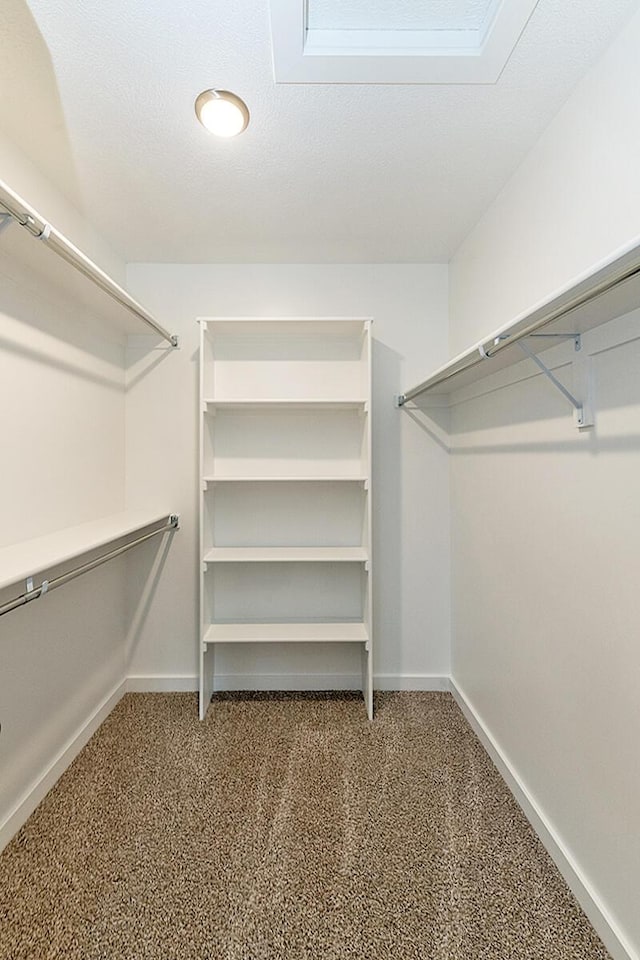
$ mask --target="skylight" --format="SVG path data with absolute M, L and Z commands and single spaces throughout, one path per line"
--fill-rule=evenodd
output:
M 271 0 L 272 30 L 275 75 L 278 82 L 311 83 L 496 83 L 538 0 L 305 0 Z

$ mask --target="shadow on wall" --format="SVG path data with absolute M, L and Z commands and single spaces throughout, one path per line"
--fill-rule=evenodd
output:
M 174 533 L 162 535 L 160 545 L 155 540 L 138 547 L 127 556 L 126 601 L 126 624 L 125 674 L 129 672 L 129 667 L 140 639 L 141 633 L 159 588 L 164 568 L 173 542 Z M 198 639 L 193 637 L 194 650 Z
M 527 374 L 518 380 L 505 384 L 491 387 L 476 399 L 452 406 L 452 454 L 459 456 L 474 454 L 505 453 L 565 453 L 593 457 L 606 452 L 640 452 L 640 435 L 637 429 L 637 410 L 640 405 L 640 383 L 636 374 L 640 361 L 640 338 L 605 344 L 591 353 L 593 392 L 594 427 L 579 431 L 575 426 L 571 406 L 541 374 Z M 581 391 L 573 386 L 570 374 L 565 368 L 558 374 L 567 387 L 579 396 Z M 539 423 L 547 435 L 553 421 L 554 435 L 548 438 L 537 429 Z
M 450 422 L 449 407 L 441 403 L 431 404 L 418 396 L 414 405 L 410 403 L 406 404 L 402 412 L 407 417 L 423 431 L 442 449 L 447 452 L 452 452 L 449 438 Z
M 402 473 L 401 434 L 397 420 L 399 411 L 393 406 L 392 397 L 398 393 L 401 379 L 401 356 L 378 340 L 372 339 L 373 417 L 373 440 L 372 445 L 374 574 L 373 585 L 374 607 L 374 672 L 380 672 L 381 660 L 391 660 L 391 651 L 398 651 L 403 630 L 402 617 L 402 534 L 401 527 Z M 397 671 L 402 670 L 399 657 Z
M 42 167 L 43 148 L 46 152 L 46 174 L 78 209 L 82 210 L 82 199 L 71 146 L 67 133 L 65 118 L 53 64 L 47 45 L 25 0 L 2 0 L 2 29 L 0 33 L 0 115 L 2 119 L 2 134 L 17 144 L 38 169 Z

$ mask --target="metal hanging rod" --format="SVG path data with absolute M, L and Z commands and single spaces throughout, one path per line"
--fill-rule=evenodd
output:
M 170 515 L 168 522 L 162 526 L 129 542 L 124 545 L 79 566 L 51 580 L 43 580 L 39 586 L 34 587 L 32 577 L 27 578 L 25 592 L 12 600 L 0 605 L 0 616 L 5 614 L 45 595 L 49 592 L 67 583 L 126 552 L 136 546 L 158 535 L 177 530 L 179 527 L 179 515 Z
M 149 314 L 144 308 L 107 274 L 41 216 L 38 212 L 11 190 L 4 182 L 0 180 L 0 206 L 10 215 L 11 221 L 1 214 L 2 220 L 0 230 L 4 229 L 12 221 L 20 225 L 35 238 L 40 240 L 81 274 L 86 277 L 130 313 L 153 330 L 174 347 L 178 347 L 178 337 L 170 333 Z
M 640 265 L 636 260 L 632 265 L 624 268 L 595 284 L 587 290 L 576 295 L 561 306 L 553 309 L 512 334 L 506 333 L 493 337 L 489 346 L 480 345 L 457 362 L 445 367 L 437 374 L 395 398 L 395 405 L 400 407 L 417 396 L 445 383 L 460 374 L 494 357 L 503 350 L 529 337 L 540 335 L 538 331 L 563 318 L 570 317 L 574 311 L 595 301 L 632 278 L 640 276 Z M 574 333 L 560 336 L 575 337 Z

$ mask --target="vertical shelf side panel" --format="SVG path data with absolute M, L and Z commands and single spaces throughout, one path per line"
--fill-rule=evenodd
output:
M 206 550 L 204 525 L 205 521 L 204 456 L 204 440 L 205 420 L 204 401 L 206 355 L 205 357 L 207 325 L 203 320 L 200 324 L 199 381 L 199 463 L 198 467 L 199 487 L 199 526 L 198 549 L 199 583 L 199 623 L 198 627 L 199 665 L 199 716 L 202 721 L 206 716 L 213 692 L 214 684 L 214 648 L 204 643 L 206 629 L 204 612 L 205 604 L 204 590 L 205 586 L 203 558 Z
M 214 663 L 215 649 L 212 644 L 206 644 L 201 640 L 200 647 L 200 689 L 199 712 L 200 720 L 205 720 L 214 691 Z
M 366 472 L 367 480 L 366 503 L 366 541 L 369 552 L 369 559 L 365 569 L 364 621 L 366 625 L 369 639 L 362 652 L 362 689 L 369 720 L 373 720 L 373 652 L 374 646 L 373 603 L 373 538 L 372 523 L 373 519 L 372 500 L 372 347 L 371 320 L 365 321 L 365 332 L 367 355 L 367 379 L 366 394 L 368 399 L 366 417 Z

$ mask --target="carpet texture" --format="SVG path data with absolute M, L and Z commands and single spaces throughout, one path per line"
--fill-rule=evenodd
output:
M 368 724 L 359 694 L 233 694 L 216 697 L 205 723 L 198 722 L 196 699 L 192 694 L 129 694 L 120 703 L 0 858 L 0 956 L 12 960 L 344 960 L 508 960 L 606 960 L 607 954 L 449 693 L 381 693 L 376 696 L 376 720 Z

